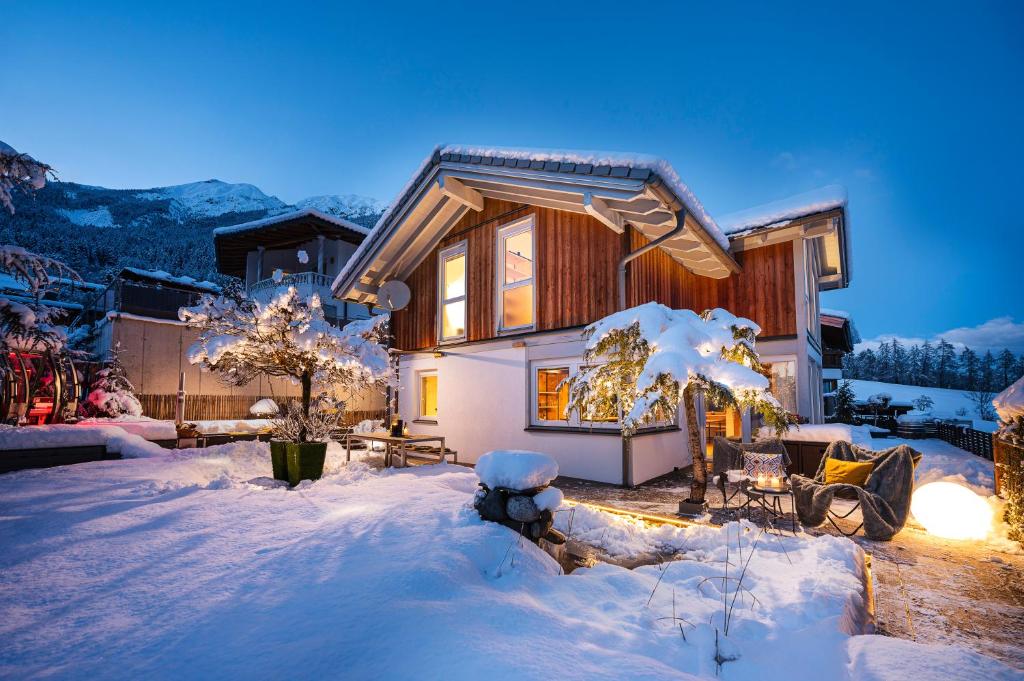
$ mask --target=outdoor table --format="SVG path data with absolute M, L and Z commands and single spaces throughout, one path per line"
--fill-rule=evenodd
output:
M 381 442 L 385 444 L 385 466 L 392 466 L 393 452 L 397 450 L 401 467 L 405 467 L 407 450 L 408 445 L 436 442 L 440 444 L 442 462 L 446 453 L 445 436 L 421 435 L 393 436 L 387 431 L 367 433 L 350 433 L 345 435 L 346 451 L 346 460 L 350 462 L 351 450 L 351 443 L 353 439 L 369 442 Z
M 748 517 L 751 500 L 759 503 L 766 520 L 774 525 L 773 521 L 783 516 L 782 498 L 786 496 L 790 497 L 792 520 L 792 534 L 797 535 L 795 505 L 795 500 L 791 484 L 787 481 L 776 487 L 768 486 L 761 486 L 754 482 L 749 482 L 744 490 L 747 497 L 746 503 Z M 765 502 L 770 499 L 770 504 Z

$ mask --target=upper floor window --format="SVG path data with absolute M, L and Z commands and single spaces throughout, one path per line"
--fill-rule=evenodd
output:
M 441 251 L 439 255 L 439 340 L 444 341 L 460 340 L 466 338 L 466 309 L 467 289 L 466 242 L 463 241 Z
M 532 216 L 498 229 L 497 250 L 497 283 L 498 331 L 505 331 L 526 329 L 534 326 L 535 312 L 535 294 L 534 279 L 535 269 L 534 220 Z

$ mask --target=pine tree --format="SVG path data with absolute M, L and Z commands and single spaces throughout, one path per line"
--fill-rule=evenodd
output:
M 690 310 L 674 310 L 657 303 L 648 303 L 607 316 L 588 326 L 583 332 L 585 368 L 569 379 L 569 401 L 565 415 L 577 414 L 581 417 L 620 410 L 624 452 L 628 452 L 632 435 L 640 426 L 676 414 L 681 404 L 684 413 L 694 473 L 689 502 L 703 504 L 706 492 L 706 462 L 697 421 L 696 402 L 699 395 L 722 408 L 749 409 L 763 417 L 768 426 L 781 434 L 790 426 L 790 416 L 768 390 L 769 384 L 755 349 L 755 338 L 760 329 L 751 321 L 737 317 L 720 308 L 698 315 Z
M 1012 377 L 1011 383 L 1015 382 L 1020 377 L 1024 376 L 1024 353 L 1021 353 L 1018 358 L 1013 371 L 1014 378 Z
M 994 392 L 1002 388 L 997 388 L 997 381 L 996 377 L 997 371 L 996 361 L 995 357 L 990 350 L 987 350 L 980 360 L 980 388 L 985 391 Z
M 860 353 L 861 357 L 859 363 L 861 367 L 860 378 L 867 380 L 877 380 L 878 375 L 877 362 L 877 358 L 875 352 L 869 348 Z
M 876 374 L 877 376 L 876 380 L 882 382 L 891 383 L 895 382 L 894 379 L 893 347 L 890 343 L 883 341 L 880 345 L 877 354 Z
M 1004 349 L 999 355 L 997 364 L 998 390 L 1002 390 L 1006 388 L 1018 378 L 1014 371 L 1015 363 L 1015 358 L 1012 352 L 1008 349 Z
M 120 342 L 111 348 L 103 368 L 97 374 L 83 408 L 89 416 L 98 417 L 141 416 L 143 411 L 141 404 L 135 394 L 135 389 L 128 377 L 119 357 L 120 353 Z
M 859 355 L 852 352 L 843 355 L 842 360 L 842 373 L 844 378 L 851 379 L 855 379 L 860 378 L 859 371 Z
M 905 384 L 910 374 L 908 363 L 907 351 L 899 340 L 894 338 L 891 343 L 892 353 L 892 372 L 893 382 L 899 384 Z
M 926 386 L 934 386 L 937 382 L 935 377 L 937 357 L 935 348 L 929 341 L 925 341 L 921 347 L 921 358 L 919 372 L 919 385 Z
M 953 387 L 953 383 L 956 377 L 956 355 L 954 346 L 944 339 L 940 339 L 936 353 L 936 368 L 935 372 L 936 380 L 936 385 L 941 388 L 948 388 Z
M 835 405 L 834 420 L 841 423 L 846 423 L 850 424 L 854 423 L 855 411 L 855 394 L 851 386 L 850 381 L 844 380 L 840 385 L 835 394 Z
M 970 347 L 965 347 L 961 352 L 959 360 L 960 378 L 960 387 L 969 391 L 976 391 L 980 389 L 981 376 L 980 367 L 980 363 L 976 353 Z
M 920 346 L 916 345 L 911 345 L 907 354 L 908 375 L 904 383 L 912 385 L 924 385 L 922 368 L 923 360 L 923 352 Z

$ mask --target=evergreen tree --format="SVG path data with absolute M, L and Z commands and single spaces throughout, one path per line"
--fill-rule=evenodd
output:
M 855 395 L 849 380 L 844 380 L 840 385 L 835 394 L 835 405 L 834 420 L 841 423 L 846 423 L 850 424 L 854 423 L 855 411 Z
M 921 360 L 918 374 L 919 378 L 919 384 L 923 386 L 934 386 L 936 383 L 935 373 L 937 360 L 935 347 L 928 341 L 921 346 Z
M 952 387 L 957 374 L 956 365 L 956 355 L 954 346 L 944 339 L 940 339 L 936 353 L 936 368 L 935 372 L 936 380 L 936 385 L 941 388 L 948 388 Z
M 851 379 L 860 378 L 859 373 L 859 355 L 855 353 L 851 352 L 843 355 L 842 360 L 842 373 L 844 378 Z
M 894 338 L 891 343 L 892 361 L 892 372 L 893 382 L 899 384 L 906 384 L 910 375 L 907 352 L 903 345 L 899 340 Z
M 1001 387 L 997 387 L 997 381 L 996 377 L 997 371 L 996 361 L 995 357 L 990 350 L 987 350 L 980 360 L 980 386 L 982 390 L 993 392 L 1001 390 Z
M 998 390 L 1002 390 L 1006 388 L 1018 378 L 1014 370 L 1015 364 L 1015 358 L 1012 352 L 1008 349 L 1004 349 L 999 355 L 997 364 Z
M 904 383 L 915 385 L 926 385 L 924 382 L 922 369 L 923 359 L 923 353 L 921 347 L 917 345 L 911 345 L 907 353 L 908 376 Z
M 861 358 L 859 361 L 860 369 L 860 378 L 867 380 L 877 380 L 878 371 L 877 370 L 877 358 L 875 352 L 870 348 L 860 352 Z
M 83 408 L 87 415 L 95 417 L 141 416 L 143 411 L 141 404 L 135 394 L 135 389 L 119 359 L 120 343 L 116 343 L 110 350 L 108 358 L 103 368 L 97 374 Z
M 980 389 L 981 379 L 981 374 L 980 363 L 977 355 L 970 347 L 965 347 L 962 351 L 959 359 L 960 381 L 960 387 L 969 391 L 976 391 Z
M 888 383 L 894 383 L 894 374 L 893 349 L 890 343 L 883 341 L 880 345 L 877 353 L 876 374 L 875 380 Z
M 1024 376 L 1024 353 L 1021 353 L 1018 358 L 1013 371 L 1013 375 L 1011 383 L 1015 381 L 1020 377 Z

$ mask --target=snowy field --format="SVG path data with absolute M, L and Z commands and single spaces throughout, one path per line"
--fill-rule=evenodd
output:
M 346 467 L 342 449 L 331 446 L 325 479 L 287 491 L 271 484 L 267 445 L 248 442 L 154 456 L 0 475 L 0 678 L 395 678 L 410 679 L 549 678 L 627 679 L 715 678 L 715 634 L 735 588 L 722 592 L 727 557 L 732 577 L 754 550 L 727 636 L 719 639 L 723 679 L 905 679 L 910 665 L 916 678 L 1020 678 L 1001 664 L 956 647 L 931 647 L 875 636 L 851 636 L 861 604 L 860 548 L 846 539 L 828 536 L 777 540 L 747 525 L 653 529 L 585 508 L 575 511 L 573 535 L 620 553 L 637 553 L 653 548 L 684 549 L 683 560 L 631 570 L 604 564 L 563 576 L 554 560 L 501 525 L 482 522 L 470 505 L 477 480 L 470 469 L 446 465 L 380 472 L 359 461 Z M 569 513 L 561 512 L 558 523 L 565 530 Z
M 914 400 L 925 394 L 931 397 L 934 403 L 931 413 L 935 418 L 962 419 L 973 419 L 977 429 L 994 432 L 997 426 L 996 422 L 979 419 L 974 404 L 969 398 L 967 391 L 887 383 L 854 379 L 849 381 L 858 401 L 865 401 L 874 394 L 887 393 L 892 396 L 894 403 L 913 405 Z M 965 416 L 959 416 L 957 412 L 962 409 L 967 411 Z

